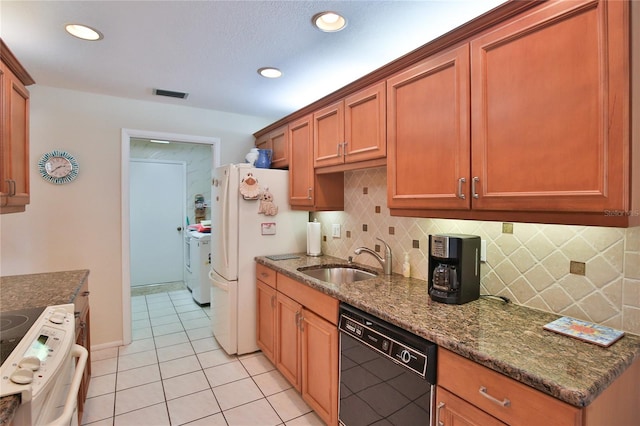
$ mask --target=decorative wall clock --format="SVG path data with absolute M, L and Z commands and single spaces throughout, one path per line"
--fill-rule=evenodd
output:
M 54 184 L 64 184 L 72 181 L 78 176 L 78 163 L 74 157 L 65 151 L 58 150 L 54 150 L 44 154 L 38 162 L 39 171 L 43 179 Z

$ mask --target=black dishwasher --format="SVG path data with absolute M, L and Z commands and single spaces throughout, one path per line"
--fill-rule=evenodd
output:
M 425 426 L 433 424 L 433 405 L 435 401 L 436 358 L 437 348 L 436 344 L 346 304 L 341 303 L 339 313 L 340 347 L 340 387 L 339 420 L 341 425 L 348 426 L 382 425 Z

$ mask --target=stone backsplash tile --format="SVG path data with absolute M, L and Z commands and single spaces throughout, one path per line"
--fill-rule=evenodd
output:
M 384 239 L 391 247 L 394 255 L 393 270 L 400 273 L 405 251 L 409 254 L 412 277 L 427 280 L 428 235 L 440 233 L 461 233 L 478 235 L 487 242 L 487 261 L 481 264 L 481 293 L 508 296 L 515 303 L 559 314 L 571 316 L 603 324 L 640 335 L 640 228 L 627 229 L 539 224 L 513 223 L 513 233 L 503 233 L 502 222 L 472 221 L 394 217 L 386 206 L 386 168 L 376 168 L 345 173 L 345 210 L 341 212 L 324 212 L 311 214 L 322 223 L 323 242 L 322 247 L 323 253 L 342 258 L 354 255 L 355 247 L 366 246 L 373 249 L 378 242 L 375 237 Z M 585 275 L 570 274 L 570 261 L 585 263 Z M 369 255 L 359 255 L 355 261 L 379 268 L 378 262 Z M 331 237 L 331 225 L 335 223 L 341 224 L 342 230 L 340 239 Z

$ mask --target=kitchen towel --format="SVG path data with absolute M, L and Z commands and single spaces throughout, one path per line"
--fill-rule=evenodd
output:
M 321 224 L 316 221 L 313 222 L 308 222 L 307 227 L 307 255 L 312 256 L 321 256 Z

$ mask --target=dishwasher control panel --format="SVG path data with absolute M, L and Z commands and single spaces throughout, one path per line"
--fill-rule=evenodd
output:
M 348 306 L 349 310 L 341 307 L 339 322 L 339 330 L 389 358 L 398 364 L 402 365 L 423 377 L 430 379 L 431 383 L 435 383 L 435 367 L 436 345 L 411 333 Z

